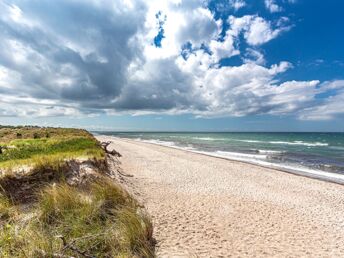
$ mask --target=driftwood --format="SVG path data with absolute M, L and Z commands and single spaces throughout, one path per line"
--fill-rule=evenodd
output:
M 134 176 L 130 174 L 124 173 L 122 168 L 120 166 L 120 161 L 116 158 L 109 156 L 107 162 L 110 169 L 110 171 L 112 171 L 119 174 L 120 176 L 127 177 L 134 177 Z
M 107 154 L 108 154 L 118 157 L 122 157 L 122 155 L 118 152 L 115 150 L 114 149 L 110 151 L 110 150 L 107 149 L 107 147 L 113 142 L 109 141 L 107 142 L 101 142 L 101 146 Z

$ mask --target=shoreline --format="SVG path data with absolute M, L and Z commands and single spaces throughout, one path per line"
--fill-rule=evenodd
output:
M 148 141 L 122 137 L 118 137 L 109 135 L 100 135 L 102 134 L 96 136 L 98 136 L 130 141 L 139 142 L 170 148 L 179 150 L 191 153 L 194 153 L 211 157 L 220 159 L 227 160 L 234 162 L 239 162 L 244 164 L 248 164 L 256 166 L 263 168 L 276 170 L 280 172 L 291 174 L 297 176 L 324 181 L 329 183 L 333 183 L 341 185 L 344 185 L 344 174 L 340 174 L 317 170 L 313 170 L 308 172 L 286 167 L 280 166 L 270 163 L 265 165 L 258 162 L 250 161 L 249 160 L 237 159 L 229 157 L 225 157 L 220 155 L 212 154 L 208 152 L 186 149 L 186 148 L 170 145 L 159 144 L 159 143 Z
M 154 236 L 157 241 L 157 257 L 226 257 L 230 254 L 235 257 L 296 257 L 307 256 L 340 257 L 344 255 L 344 222 L 342 214 L 344 213 L 344 189 L 341 185 L 294 175 L 289 173 L 282 173 L 278 170 L 238 161 L 220 158 L 155 144 L 105 136 L 96 136 L 100 141 L 113 141 L 109 146 L 123 155 L 120 159 L 122 170 L 133 176 L 124 179 L 123 183 L 145 207 L 152 218 L 154 227 Z

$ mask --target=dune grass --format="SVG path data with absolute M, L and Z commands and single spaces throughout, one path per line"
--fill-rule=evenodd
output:
M 7 143 L 13 140 L 18 139 L 31 139 L 54 138 L 67 136 L 68 137 L 80 136 L 87 137 L 91 137 L 91 134 L 85 130 L 80 129 L 66 128 L 36 127 L 38 126 L 19 126 L 15 127 L 11 126 L 0 126 L 0 142 L 4 142 Z
M 99 174 L 85 185 L 68 185 L 64 175 L 69 167 L 65 165 L 68 159 L 85 157 L 94 161 L 107 158 L 102 149 L 92 135 L 83 130 L 67 129 L 35 128 L 29 129 L 20 127 L 19 131 L 11 131 L 6 128 L 0 128 L 0 133 L 7 132 L 0 139 L 1 145 L 12 146 L 0 155 L 0 166 L 12 169 L 20 164 L 32 166 L 31 172 L 21 176 L 7 174 L 0 177 L 0 257 L 118 257 L 154 257 L 154 242 L 152 236 L 153 228 L 149 218 L 134 199 L 115 182 L 102 173 L 102 166 L 95 167 Z M 33 184 L 35 198 L 29 198 L 30 202 L 20 200 L 24 189 L 24 200 L 27 196 L 29 187 L 24 184 Z M 45 179 L 39 182 L 40 172 Z M 14 198 L 14 193 L 21 193 Z M 11 187 L 14 179 L 15 187 Z M 48 131 L 49 137 L 44 137 Z M 53 174 L 51 178 L 46 176 Z
M 5 147 L 2 154 L 0 154 L 0 168 L 9 170 L 26 165 L 34 165 L 38 163 L 42 160 L 49 160 L 50 162 L 75 158 L 89 158 L 104 159 L 104 153 L 93 136 L 84 130 L 72 129 L 50 128 L 23 128 L 11 129 L 7 128 L 0 128 L 0 146 Z
M 6 197 L 1 194 L 0 195 L 0 221 L 3 220 L 7 220 L 12 217 L 14 217 L 15 213 L 15 209 L 11 204 L 10 202 Z
M 41 192 L 34 209 L 22 216 L 11 217 L 9 209 L 15 209 L 9 205 L 9 201 L 5 201 L 4 207 L 0 204 L 0 213 L 2 217 L 2 229 L 0 233 L 0 257 L 50 257 L 77 256 L 79 252 L 92 257 L 154 257 L 151 240 L 152 236 L 152 225 L 146 215 L 139 212 L 136 202 L 130 196 L 111 181 L 103 179 L 82 190 L 62 183 L 48 186 Z

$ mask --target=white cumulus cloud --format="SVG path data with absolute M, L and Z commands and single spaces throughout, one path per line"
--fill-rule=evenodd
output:
M 253 45 L 260 45 L 265 43 L 275 38 L 281 34 L 281 33 L 290 29 L 290 27 L 285 25 L 278 26 L 274 28 L 270 22 L 259 16 L 255 15 L 246 15 L 242 17 L 229 16 L 228 21 L 231 27 L 231 35 L 237 36 L 241 33 L 243 33 L 246 40 L 248 44 Z
M 154 0 L 148 1 L 132 0 L 124 1 L 96 0 L 26 1 L 12 0 L 0 4 L 0 97 L 1 101 L 0 116 L 93 116 L 101 113 L 112 114 L 123 112 L 137 115 L 163 112 L 172 114 L 191 113 L 197 116 L 215 117 L 220 116 L 242 116 L 254 114 L 286 115 L 293 114 L 302 119 L 322 119 L 335 117 L 343 110 L 338 102 L 342 102 L 344 85 L 339 81 L 323 83 L 316 80 L 304 81 L 280 81 L 280 75 L 293 67 L 291 63 L 284 61 L 268 65 L 262 46 L 290 29 L 289 19 L 284 17 L 271 21 L 255 14 L 240 16 L 219 17 L 207 7 L 208 1 L 186 0 Z M 232 0 L 226 2 L 231 10 L 243 8 L 246 1 Z M 221 66 L 222 61 L 235 57 L 244 62 L 233 66 Z M 338 94 L 330 98 L 318 98 L 319 94 L 326 94 L 334 90 Z

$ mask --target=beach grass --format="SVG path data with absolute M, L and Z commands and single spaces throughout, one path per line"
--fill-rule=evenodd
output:
M 152 237 L 153 227 L 150 219 L 140 207 L 135 199 L 114 181 L 101 171 L 104 167 L 96 164 L 105 164 L 106 155 L 103 150 L 93 136 L 84 130 L 71 129 L 35 128 L 0 128 L 0 145 L 7 147 L 0 156 L 0 168 L 6 168 L 7 172 L 0 177 L 0 257 L 154 257 L 154 242 Z M 84 184 L 69 185 L 66 179 L 69 167 L 66 162 L 72 159 L 83 159 L 91 160 L 97 174 Z M 25 174 L 19 174 L 14 171 L 21 166 L 31 166 L 30 171 Z
M 0 156 L 0 169 L 14 169 L 19 166 L 28 165 L 32 166 L 42 162 L 42 160 L 48 160 L 50 162 L 75 158 L 90 158 L 103 159 L 105 156 L 96 139 L 86 131 L 77 129 L 43 128 L 27 128 L 0 128 L 0 144 L 3 148 L 3 152 Z

